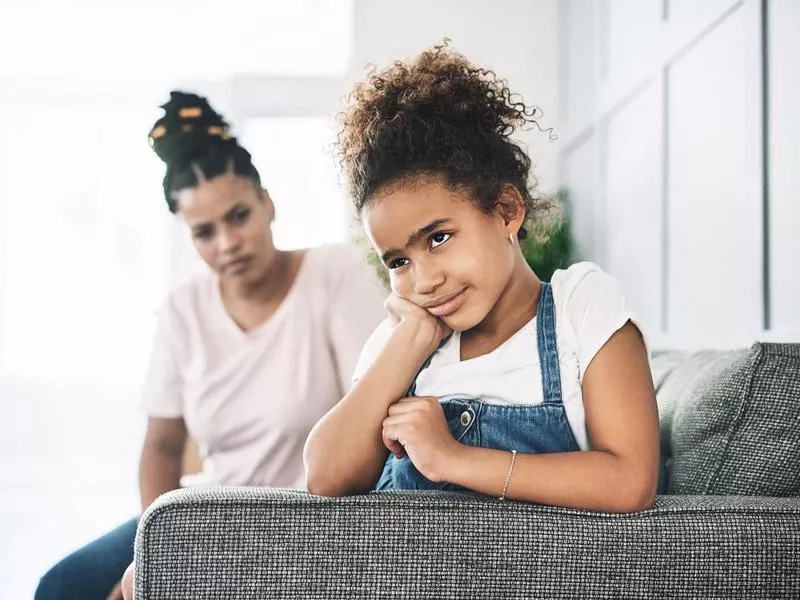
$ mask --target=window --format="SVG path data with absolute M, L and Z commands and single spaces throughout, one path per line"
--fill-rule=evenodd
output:
M 0 486 L 5 491 L 0 506 L 0 555 L 13 548 L 15 559 L 0 567 L 0 577 L 13 597 L 31 597 L 33 583 L 51 561 L 137 512 L 136 466 L 144 420 L 136 411 L 142 374 L 150 349 L 156 306 L 165 290 L 169 221 L 160 186 L 161 164 L 147 146 L 146 133 L 155 115 L 145 110 L 41 102 L 35 106 L 6 105 L 4 112 L 13 113 L 0 140 L 0 322 Z
M 2 291 L 0 321 L 0 373 L 6 377 L 79 381 L 96 380 L 133 382 L 141 376 L 136 366 L 147 352 L 154 307 L 164 291 L 164 271 L 167 264 L 166 229 L 169 221 L 160 189 L 161 165 L 146 144 L 146 133 L 153 117 L 149 112 L 100 108 L 43 107 L 16 109 L 4 137 L 4 210 Z
M 146 144 L 146 132 L 160 113 L 152 103 L 129 102 L 127 107 L 97 100 L 96 105 L 56 100 L 4 106 L 15 115 L 0 138 L 0 335 L 0 482 L 5 493 L 0 502 L 1 554 L 11 547 L 19 559 L 0 566 L 0 577 L 18 597 L 29 597 L 36 578 L 55 560 L 134 514 L 138 508 L 136 469 L 144 422 L 138 408 L 141 380 L 151 348 L 156 311 L 167 289 L 199 263 L 183 224 L 167 212 L 161 185 L 163 166 Z M 274 108 L 274 97 L 269 116 L 229 116 L 235 132 L 251 152 L 278 210 L 274 229 L 277 246 L 288 249 L 344 240 L 349 222 L 347 204 L 338 183 L 338 169 L 331 149 L 335 131 L 324 107 L 298 117 Z
M 284 250 L 344 241 L 348 227 L 348 213 L 345 193 L 338 180 L 338 169 L 333 150 L 336 130 L 331 119 L 303 117 L 248 118 L 244 124 L 242 142 L 251 153 L 264 185 L 276 205 L 276 218 L 273 228 L 276 245 Z
M 145 420 L 138 410 L 141 381 L 150 351 L 157 310 L 167 290 L 199 262 L 182 223 L 167 212 L 161 186 L 163 165 L 147 146 L 146 135 L 170 89 L 180 88 L 204 94 L 227 118 L 250 151 L 277 206 L 276 243 L 284 249 L 344 240 L 348 218 L 329 145 L 333 138 L 329 114 L 352 51 L 353 0 L 301 0 L 281 3 L 232 0 L 221 10 L 218 2 L 121 0 L 109 4 L 95 0 L 10 0 L 0 3 L 0 53 L 15 60 L 0 62 L 0 108 L 6 116 L 0 141 L 0 485 L 0 555 L 10 559 L 0 564 L 0 580 L 8 597 L 32 597 L 37 578 L 56 560 L 138 512 L 136 469 Z

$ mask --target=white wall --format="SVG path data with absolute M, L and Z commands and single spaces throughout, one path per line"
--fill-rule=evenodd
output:
M 366 65 L 370 63 L 382 66 L 397 58 L 408 58 L 447 37 L 453 47 L 478 64 L 493 69 L 501 77 L 508 79 L 512 91 L 521 94 L 526 102 L 538 106 L 544 113 L 542 128 L 554 127 L 558 134 L 558 84 L 557 67 L 558 57 L 558 0 L 407 0 L 400 2 L 385 0 L 356 0 L 353 55 L 348 73 L 348 80 L 361 79 Z M 519 136 L 520 140 L 528 144 L 542 191 L 552 192 L 556 185 L 557 144 L 548 140 L 548 136 L 534 129 Z
M 794 0 L 646 0 L 564 0 L 559 3 L 561 31 L 561 176 L 573 199 L 574 229 L 581 257 L 595 261 L 622 281 L 654 344 L 661 347 L 727 347 L 747 345 L 755 340 L 800 340 L 800 248 L 796 231 L 800 217 L 792 180 L 800 167 L 795 123 L 800 71 L 800 12 Z M 763 34 L 769 51 L 764 69 Z M 764 92 L 769 102 L 764 113 Z
M 795 0 L 770 0 L 770 42 L 769 47 L 771 92 L 769 97 L 770 141 L 770 243 L 769 250 L 771 295 L 770 300 L 771 327 L 777 331 L 795 331 L 800 340 L 800 236 L 797 231 L 800 226 L 800 202 L 797 191 L 800 184 L 800 120 L 797 115 L 800 104 L 800 3 Z

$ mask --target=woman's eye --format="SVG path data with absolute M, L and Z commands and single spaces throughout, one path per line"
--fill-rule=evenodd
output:
M 201 240 L 206 240 L 210 239 L 213 235 L 213 231 L 209 228 L 204 228 L 193 231 L 193 238 Z
M 240 211 L 234 212 L 231 216 L 231 221 L 235 224 L 241 224 L 247 221 L 250 215 L 250 210 L 245 209 Z
M 450 238 L 451 234 L 443 232 L 437 232 L 432 235 L 430 239 L 431 245 L 431 249 L 439 246 L 446 242 Z
M 398 258 L 390 261 L 387 267 L 391 270 L 399 268 L 408 264 L 408 259 L 404 258 Z

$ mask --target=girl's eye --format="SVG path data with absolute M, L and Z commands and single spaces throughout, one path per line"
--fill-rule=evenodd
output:
M 431 249 L 439 246 L 446 242 L 451 236 L 451 234 L 443 232 L 438 232 L 431 235 L 430 241 Z
M 390 261 L 387 267 L 391 270 L 399 268 L 408 264 L 408 259 L 404 258 L 397 258 Z

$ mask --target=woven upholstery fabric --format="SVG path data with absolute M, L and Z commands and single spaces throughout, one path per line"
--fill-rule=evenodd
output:
M 800 496 L 800 344 L 768 344 L 756 343 L 750 349 L 724 352 L 708 351 L 681 357 L 671 352 L 653 358 L 654 379 L 656 383 L 662 434 L 662 451 L 668 456 L 669 494 L 747 495 L 760 496 Z
M 143 516 L 136 539 L 136 599 L 141 600 L 207 599 L 438 598 L 502 599 L 721 598 L 797 598 L 800 593 L 800 500 L 787 498 L 705 497 L 662 496 L 653 510 L 633 514 L 617 515 L 555 508 L 452 493 L 391 492 L 338 499 L 321 498 L 284 490 L 233 488 L 214 488 L 205 490 L 182 490 L 163 496 Z

